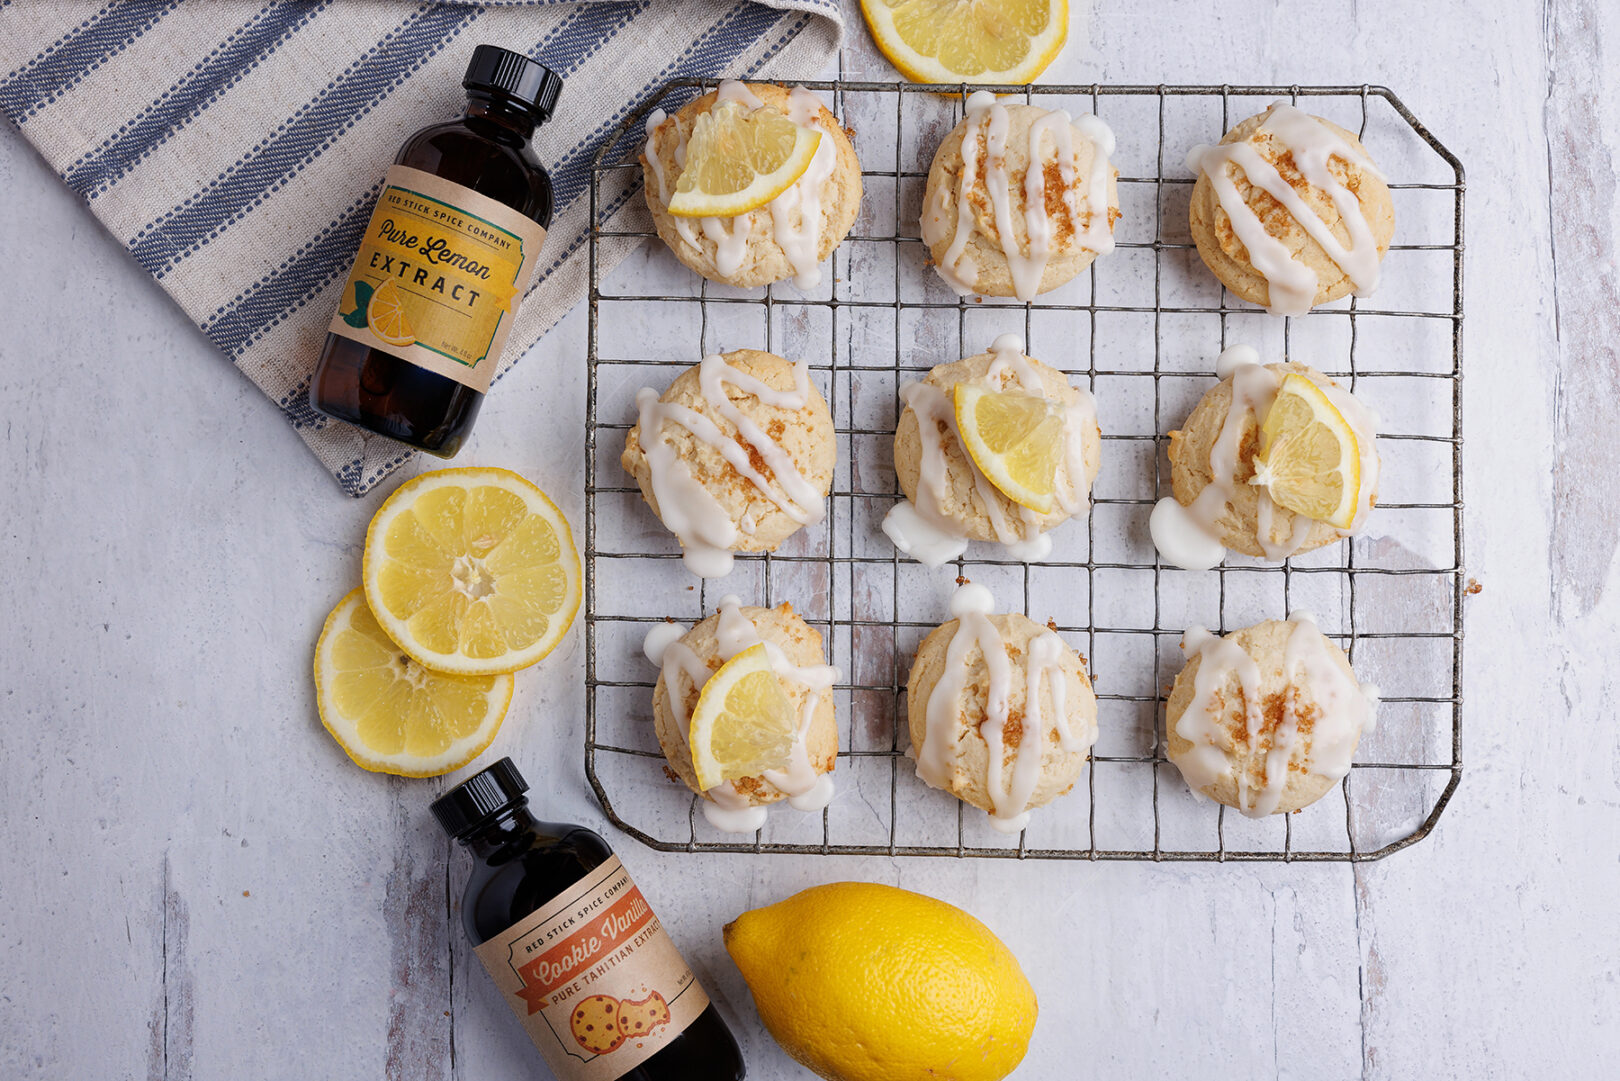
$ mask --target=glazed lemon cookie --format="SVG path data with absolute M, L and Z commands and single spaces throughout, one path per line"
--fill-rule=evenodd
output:
M 1377 688 L 1359 684 L 1343 650 L 1323 635 L 1307 613 L 1293 613 L 1287 621 L 1270 620 L 1219 638 L 1199 626 L 1188 630 L 1181 645 L 1189 660 L 1175 680 L 1167 705 L 1168 754 L 1191 788 L 1252 818 L 1296 811 L 1316 801 L 1348 773 L 1360 737 L 1373 729 Z
M 1381 261 L 1394 235 L 1394 210 L 1388 185 L 1356 137 L 1345 129 L 1279 101 L 1265 112 L 1240 122 L 1215 146 L 1197 146 L 1187 155 L 1187 166 L 1198 175 L 1189 206 L 1191 231 L 1201 258 L 1225 287 L 1243 299 L 1281 315 L 1299 315 L 1351 292 L 1366 297 L 1378 287 Z
M 1029 822 L 1029 812 L 1068 792 L 1082 772 L 1098 733 L 1096 700 L 1080 656 L 1054 632 L 1020 614 L 993 614 L 994 602 L 988 590 L 972 583 L 959 586 L 950 606 L 953 619 L 932 631 L 919 647 L 907 683 L 908 724 L 918 775 L 923 781 L 989 813 L 992 827 L 1004 832 L 1018 832 Z
M 987 90 L 969 96 L 964 119 L 936 150 L 927 180 L 920 232 L 940 276 L 959 293 L 1029 299 L 1065 284 L 1114 247 L 1113 226 L 1119 215 L 1117 171 L 1109 162 L 1115 147 L 1113 133 L 1092 114 L 1072 120 L 1067 113 L 1024 104 L 999 104 Z
M 1051 550 L 1050 528 L 1088 510 L 1090 487 L 1100 468 L 1101 444 L 1094 401 L 1088 392 L 1071 386 L 1062 373 L 1023 353 L 1023 342 L 1014 335 L 997 337 L 989 352 L 931 369 L 923 380 L 906 384 L 899 390 L 904 405 L 894 440 L 894 464 L 906 501 L 896 505 L 884 520 L 884 531 L 902 551 L 930 567 L 961 555 L 969 540 L 998 542 L 1020 559 L 1039 560 Z
M 1377 498 L 1380 464 L 1375 442 L 1376 417 L 1363 403 L 1322 373 L 1298 363 L 1262 365 L 1253 347 L 1235 346 L 1223 353 L 1216 370 L 1222 381 L 1204 395 L 1180 430 L 1168 433 L 1173 496 L 1159 500 L 1149 521 L 1153 540 L 1163 560 L 1186 569 L 1209 569 L 1220 562 L 1226 549 L 1275 561 L 1329 544 L 1363 529 Z
M 677 377 L 662 395 L 650 387 L 637 392 L 638 422 L 628 434 L 620 465 L 635 477 L 646 503 L 680 541 L 687 567 L 701 577 L 722 577 L 733 568 L 732 552 L 772 551 L 800 527 L 822 521 L 836 457 L 835 433 L 826 401 L 810 380 L 806 361 L 792 362 L 771 353 L 747 349 L 709 356 Z
M 689 789 L 702 795 L 705 816 L 717 828 L 727 832 L 753 832 L 763 826 L 769 805 L 785 799 L 798 810 L 815 811 L 825 807 L 835 793 L 832 778 L 838 743 L 832 688 L 841 675 L 836 667 L 825 665 L 822 638 L 785 603 L 772 609 L 741 605 L 736 596 L 722 598 L 717 612 L 688 630 L 676 623 L 657 623 L 645 638 L 644 653 L 660 670 L 653 697 L 654 721 L 659 742 L 672 770 Z M 699 778 L 711 768 L 721 774 L 706 786 Z
M 644 191 L 658 233 L 680 261 L 708 280 L 740 287 L 753 287 L 790 279 L 801 289 L 811 289 L 821 282 L 820 264 L 847 235 L 856 217 L 862 193 L 861 171 L 850 137 L 817 95 L 805 89 L 728 81 L 669 116 L 657 109 L 647 118 L 647 140 L 643 151 Z M 773 121 L 785 117 L 815 139 L 814 152 L 798 178 L 763 205 L 732 216 L 677 216 L 669 211 L 688 161 L 687 150 L 700 117 L 712 117 L 741 128 L 757 110 L 771 110 Z M 753 142 L 752 131 L 740 131 L 733 137 L 720 136 L 712 142 L 724 151 Z M 726 163 L 745 170 L 746 164 Z

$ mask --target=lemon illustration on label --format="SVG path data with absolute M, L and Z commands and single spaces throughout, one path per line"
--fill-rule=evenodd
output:
M 387 344 L 402 347 L 416 343 L 416 336 L 404 312 L 403 300 L 392 280 L 387 280 L 372 294 L 366 309 L 367 324 L 372 333 Z

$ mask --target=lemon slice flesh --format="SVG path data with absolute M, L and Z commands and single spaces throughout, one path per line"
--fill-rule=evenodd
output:
M 367 601 L 383 629 L 411 658 L 436 671 L 483 675 L 514 671 L 538 662 L 558 644 L 573 620 L 581 599 L 580 561 L 566 519 L 537 486 L 507 469 L 479 467 L 441 470 L 420 475 L 400 486 L 378 510 L 368 529 L 364 555 L 363 580 Z
M 391 278 L 375 290 L 367 306 L 367 324 L 372 333 L 388 344 L 404 347 L 414 344 L 417 339 L 404 311 L 403 300 Z
M 1045 398 L 1013 392 L 996 392 L 974 383 L 959 383 L 953 389 L 956 423 L 968 455 L 994 486 L 1014 502 L 1042 514 L 1053 510 L 1057 468 L 1065 445 L 1063 416 Z
M 791 701 L 772 667 L 765 644 L 756 644 L 731 657 L 703 686 L 690 723 L 689 744 L 699 785 L 705 791 L 729 780 L 756 776 L 767 770 L 788 767 L 796 732 Z
M 1067 38 L 1068 0 L 861 0 L 862 13 L 881 53 L 912 82 L 955 83 L 1027 84 L 1043 71 L 1057 55 Z
M 428 670 L 403 653 L 384 631 L 366 605 L 363 590 L 356 588 L 329 614 L 316 648 L 314 668 L 318 708 L 323 725 L 354 762 L 367 770 L 415 777 L 440 775 L 466 765 L 489 745 L 500 728 L 512 696 L 514 679 L 510 674 L 471 677 L 443 674 Z
M 1286 374 L 1261 427 L 1261 447 L 1255 458 L 1255 474 L 1250 483 L 1264 487 L 1278 506 L 1344 530 L 1352 525 L 1360 502 L 1360 456 L 1357 438 L 1350 424 L 1316 383 L 1300 373 Z
M 722 101 L 697 119 L 687 144 L 685 164 L 668 207 L 670 214 L 685 217 L 735 217 L 765 205 L 792 186 L 808 169 L 821 139 L 820 131 L 797 124 L 772 106 L 749 110 L 734 101 Z

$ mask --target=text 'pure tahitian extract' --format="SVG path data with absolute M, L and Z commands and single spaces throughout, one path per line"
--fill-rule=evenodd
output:
M 423 128 L 405 141 L 384 179 L 383 188 L 342 291 L 310 388 L 310 404 L 322 413 L 443 457 L 453 457 L 469 433 L 535 270 L 553 211 L 552 182 L 529 146 L 535 127 L 550 119 L 563 83 L 558 75 L 523 54 L 479 44 L 466 71 L 467 108 L 460 118 Z
M 539 821 L 528 811 L 525 782 L 509 758 L 503 758 L 434 802 L 431 809 L 442 827 L 473 855 L 474 864 L 463 895 L 462 919 L 477 955 L 559 1081 L 741 1081 L 746 1073 L 736 1041 L 639 889 L 601 836 L 582 826 Z

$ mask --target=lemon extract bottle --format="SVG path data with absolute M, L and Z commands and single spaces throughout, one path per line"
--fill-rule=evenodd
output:
M 528 811 L 525 782 L 509 758 L 503 758 L 434 802 L 431 810 L 442 827 L 473 855 L 474 864 L 463 895 L 462 922 L 479 958 L 559 1081 L 742 1081 L 746 1072 L 735 1039 L 623 866 L 600 835 L 582 826 L 539 821 Z
M 552 182 L 529 145 L 534 129 L 551 117 L 563 83 L 559 76 L 527 56 L 489 45 L 477 46 L 462 81 L 469 101 L 462 117 L 419 130 L 403 144 L 387 174 L 331 323 L 310 387 L 310 404 L 322 413 L 443 457 L 453 457 L 470 431 L 535 268 L 553 211 Z

